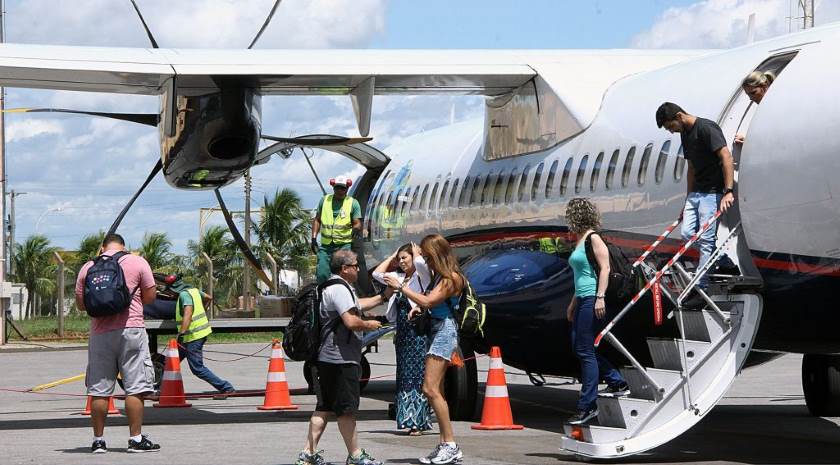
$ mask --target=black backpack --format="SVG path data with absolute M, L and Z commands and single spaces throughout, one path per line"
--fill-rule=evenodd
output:
M 457 325 L 461 338 L 480 340 L 484 340 L 484 327 L 486 320 L 486 307 L 477 296 L 467 278 L 462 275 L 464 286 L 457 303 L 453 306 L 447 298 L 446 302 L 450 309 Z M 438 284 L 435 282 L 429 289 L 433 288 Z
M 597 263 L 591 241 L 591 236 L 597 233 L 607 246 L 609 257 L 610 271 L 607 291 L 605 294 L 605 301 L 612 304 L 623 304 L 630 300 L 637 292 L 637 277 L 636 270 L 631 266 L 631 262 L 621 249 L 605 240 L 602 234 L 594 232 L 585 238 L 585 252 L 597 280 L 599 275 L 600 269 Z
M 119 259 L 129 254 L 123 250 L 110 256 L 103 254 L 93 260 L 93 264 L 88 270 L 85 279 L 83 296 L 86 312 L 92 317 L 103 317 L 115 315 L 126 311 L 129 307 L 134 294 L 139 286 L 133 292 L 129 292 L 122 268 L 119 264 Z
M 321 337 L 320 307 L 323 290 L 330 285 L 342 284 L 352 293 L 350 286 L 343 279 L 330 279 L 320 285 L 312 283 L 303 287 L 296 297 L 294 308 L 291 319 L 283 331 L 284 336 L 282 344 L 284 352 L 291 360 L 300 361 L 306 361 L 313 360 L 317 355 L 320 347 Z M 339 317 L 329 323 L 334 327 L 343 320 Z

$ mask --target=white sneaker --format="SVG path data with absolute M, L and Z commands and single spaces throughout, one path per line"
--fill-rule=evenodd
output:
M 438 454 L 443 444 L 438 444 L 432 452 L 426 456 L 418 459 L 420 463 L 427 465 L 432 463 L 432 459 L 436 457 L 437 457 Z
M 431 459 L 431 463 L 437 465 L 458 463 L 463 457 L 463 455 L 459 447 L 456 444 L 454 447 L 447 444 L 441 444 L 437 456 Z

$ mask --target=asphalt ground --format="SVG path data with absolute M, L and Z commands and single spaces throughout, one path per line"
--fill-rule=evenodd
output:
M 109 417 L 105 434 L 110 452 L 94 456 L 89 453 L 92 436 L 88 418 L 79 414 L 85 403 L 83 382 L 76 381 L 35 394 L 0 391 L 0 464 L 292 464 L 305 439 L 308 418 L 315 405 L 315 396 L 293 393 L 293 402 L 301 407 L 297 411 L 265 412 L 255 409 L 262 404 L 262 397 L 245 397 L 216 400 L 209 398 L 195 399 L 189 409 L 155 409 L 146 403 L 144 431 L 163 447 L 159 453 L 127 454 L 125 450 L 128 433 L 125 416 Z M 764 365 L 743 371 L 722 403 L 694 428 L 669 444 L 619 463 L 840 463 L 840 418 L 815 418 L 808 414 L 801 391 L 799 356 L 787 355 Z M 534 387 L 519 370 L 507 367 L 507 379 L 515 421 L 527 427 L 521 431 L 474 431 L 470 422 L 455 422 L 456 436 L 465 454 L 464 464 L 549 464 L 578 463 L 575 457 L 558 449 L 563 420 L 572 413 L 579 387 L 568 379 L 549 378 L 546 386 Z M 394 351 L 391 340 L 384 340 L 378 353 L 369 354 L 374 378 L 363 393 L 358 423 L 360 444 L 377 457 L 393 464 L 418 463 L 415 458 L 426 454 L 438 442 L 437 430 L 419 437 L 408 437 L 395 430 L 395 423 L 387 419 L 388 402 L 393 401 Z M 58 351 L 41 350 L 25 351 L 0 350 L 0 388 L 27 388 L 83 373 L 87 351 L 70 348 Z M 250 354 L 266 346 L 260 344 L 206 345 L 207 365 L 220 376 L 229 380 L 239 389 L 264 389 L 269 350 L 249 358 L 209 352 L 220 351 Z M 320 445 L 329 461 L 343 464 L 346 453 L 335 423 L 329 425 Z M 286 362 L 287 376 L 293 389 L 305 386 L 300 362 Z M 184 363 L 182 371 L 187 392 L 205 392 L 211 387 L 194 377 Z M 482 383 L 486 377 L 488 358 L 479 358 L 479 376 Z

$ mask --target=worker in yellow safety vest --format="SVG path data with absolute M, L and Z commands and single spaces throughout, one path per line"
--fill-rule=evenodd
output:
M 219 391 L 226 394 L 233 393 L 235 390 L 231 383 L 220 378 L 204 365 L 203 356 L 203 347 L 212 330 L 207 314 L 204 307 L 203 300 L 212 300 L 212 296 L 203 293 L 199 289 L 184 282 L 177 275 L 168 275 L 165 280 L 166 284 L 174 291 L 178 293 L 175 315 L 178 329 L 178 343 L 180 360 L 187 359 L 191 372 L 197 377 L 207 382 Z
M 351 248 L 353 234 L 361 235 L 362 225 L 361 216 L 361 209 L 358 201 L 347 194 L 348 188 L 352 185 L 352 181 L 345 176 L 338 176 L 330 180 L 330 184 L 333 188 L 333 194 L 324 195 L 318 206 L 317 212 L 313 219 L 311 244 L 312 252 L 316 254 L 318 258 L 317 262 L 316 277 L 319 284 L 327 280 L 331 274 L 329 265 L 333 253 L 338 250 Z M 319 233 L 321 241 L 319 245 L 317 240 Z

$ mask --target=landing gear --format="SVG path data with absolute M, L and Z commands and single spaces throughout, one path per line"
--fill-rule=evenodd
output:
M 449 366 L 444 378 L 444 395 L 448 404 L 451 420 L 471 420 L 475 414 L 478 387 L 476 362 L 472 349 L 457 349 L 464 362 L 464 367 Z
M 840 355 L 807 354 L 803 356 L 802 367 L 802 382 L 807 408 L 813 416 L 827 417 L 840 416 Z

